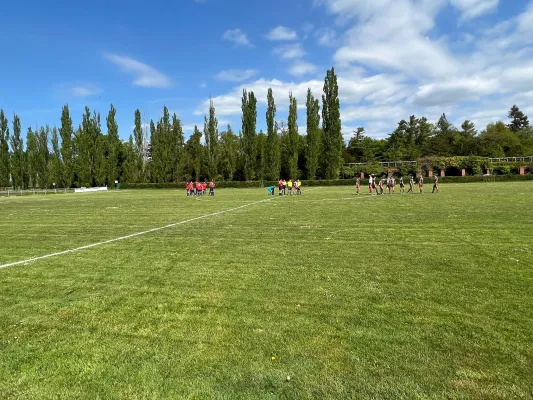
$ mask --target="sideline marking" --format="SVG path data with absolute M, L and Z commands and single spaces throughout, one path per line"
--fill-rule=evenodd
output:
M 120 241 L 173 227 L 198 220 L 203 219 L 222 214 L 227 213 L 262 203 L 274 200 L 273 198 L 258 201 L 240 206 L 208 214 L 182 221 L 170 224 L 160 227 L 153 228 L 148 230 L 127 235 L 79 247 L 36 257 L 33 257 L 25 260 L 13 262 L 1 265 L 0 264 L 0 269 L 28 263 L 44 259 L 84 250 L 103 245 Z

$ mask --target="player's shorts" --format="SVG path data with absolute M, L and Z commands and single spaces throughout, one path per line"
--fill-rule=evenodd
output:
M 405 187 L 403 183 L 401 183 L 400 186 L 400 188 L 404 188 Z

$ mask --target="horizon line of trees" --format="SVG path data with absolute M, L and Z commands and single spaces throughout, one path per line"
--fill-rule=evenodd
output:
M 79 126 L 74 128 L 68 105 L 63 106 L 60 128 L 45 126 L 28 128 L 24 143 L 19 116 L 14 113 L 11 130 L 4 111 L 0 109 L 0 187 L 28 188 L 33 187 L 112 186 L 115 181 L 137 183 L 147 182 L 166 183 L 202 178 L 220 180 L 276 180 L 280 177 L 311 179 L 317 178 L 334 179 L 338 177 L 343 163 L 397 160 L 414 160 L 428 156 L 461 156 L 508 157 L 533 155 L 533 130 L 526 115 L 514 104 L 509 112 L 510 123 L 499 122 L 491 123 L 479 133 L 471 121 L 464 121 L 458 129 L 443 114 L 434 125 L 425 118 L 413 116 L 398 123 L 398 127 L 385 139 L 375 139 L 365 136 L 364 127 L 358 128 L 346 144 L 342 137 L 337 77 L 333 68 L 326 73 L 321 101 L 308 88 L 306 103 L 306 136 L 298 134 L 297 99 L 290 92 L 288 121 L 277 121 L 275 100 L 270 88 L 267 93 L 266 132 L 257 132 L 257 99 L 254 93 L 243 89 L 241 127 L 236 135 L 230 125 L 220 132 L 214 102 L 210 101 L 209 112 L 204 118 L 203 133 L 197 125 L 186 141 L 181 122 L 175 113 L 171 116 L 165 105 L 161 119 L 149 123 L 149 141 L 145 142 L 140 109 L 134 112 L 134 127 L 128 141 L 120 141 L 115 107 L 111 105 L 106 120 L 107 133 L 103 134 L 100 114 L 86 107 Z

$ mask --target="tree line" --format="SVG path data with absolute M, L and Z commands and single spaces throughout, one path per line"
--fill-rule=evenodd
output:
M 533 129 L 530 127 L 528 117 L 514 104 L 508 114 L 509 124 L 500 121 L 490 123 L 479 133 L 473 122 L 466 120 L 458 128 L 451 123 L 444 113 L 435 124 L 431 124 L 425 117 L 410 116 L 409 120 L 401 120 L 395 130 L 385 139 L 372 139 L 364 135 L 364 128 L 358 128 L 344 150 L 344 161 L 349 162 L 361 162 L 407 160 L 417 160 L 423 157 L 438 156 L 442 157 L 463 156 L 475 156 L 495 158 L 504 157 L 533 156 Z
M 68 105 L 62 108 L 60 128 L 45 126 L 28 129 L 24 140 L 18 115 L 14 113 L 11 129 L 4 111 L 0 109 L 0 187 L 29 188 L 71 187 L 112 186 L 115 181 L 169 183 L 192 179 L 239 180 L 275 180 L 279 177 L 309 179 L 321 178 L 334 179 L 338 177 L 343 163 L 394 160 L 414 160 L 427 156 L 477 155 L 493 157 L 533 155 L 533 133 L 526 115 L 514 105 L 509 112 L 510 124 L 492 123 L 479 133 L 472 122 L 466 121 L 457 129 L 443 114 L 436 124 L 431 124 L 426 118 L 413 116 L 398 123 L 398 127 L 385 139 L 374 139 L 366 136 L 363 127 L 357 129 L 347 144 L 342 137 L 337 77 L 333 68 L 326 73 L 321 101 L 308 89 L 306 103 L 306 136 L 299 135 L 297 99 L 289 92 L 289 111 L 287 121 L 276 121 L 276 103 L 270 88 L 267 93 L 266 132 L 257 131 L 257 99 L 254 93 L 243 89 L 241 127 L 239 133 L 235 133 L 230 125 L 219 130 L 214 103 L 210 101 L 209 112 L 204 118 L 203 131 L 197 125 L 187 141 L 180 120 L 175 113 L 171 115 L 165 105 L 161 119 L 149 122 L 149 139 L 145 133 L 140 110 L 134 112 L 134 127 L 128 141 L 120 141 L 115 109 L 112 104 L 106 118 L 106 133 L 103 132 L 100 114 L 86 107 L 79 126 L 74 128 Z

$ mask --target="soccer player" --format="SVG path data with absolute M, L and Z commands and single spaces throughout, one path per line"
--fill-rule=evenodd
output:
M 390 177 L 388 176 L 387 175 L 386 182 L 386 187 L 388 191 L 389 195 L 391 192 L 392 186 L 392 182 Z
M 274 196 L 275 192 L 274 194 L 275 189 L 274 186 L 270 186 L 266 189 L 268 190 L 268 195 L 270 195 Z
M 405 191 L 405 186 L 403 180 L 403 176 L 400 176 L 399 181 L 400 193 L 402 193 L 402 195 Z
M 371 194 L 373 193 L 373 189 L 375 184 L 374 183 L 374 176 L 372 173 L 369 178 L 369 193 Z
M 211 180 L 209 184 L 210 190 L 210 196 L 214 196 L 214 192 L 215 184 L 213 180 Z
M 186 183 L 186 194 L 188 198 L 190 195 L 190 181 Z
M 356 194 L 359 195 L 360 191 L 360 178 L 357 178 L 356 181 Z
M 383 191 L 384 179 L 380 179 L 379 184 L 380 194 L 383 195 Z
M 421 176 L 420 175 L 418 184 L 419 190 L 419 192 L 422 193 L 423 191 L 423 177 Z
M 410 176 L 410 180 L 409 183 L 410 187 L 408 191 L 408 193 L 413 193 L 414 185 L 414 180 L 413 176 Z
M 283 181 L 283 195 L 286 195 L 287 182 L 284 178 Z
M 394 195 L 395 189 L 395 184 L 396 184 L 394 176 L 392 176 L 391 179 L 391 184 L 392 192 Z
M 297 178 L 294 182 L 294 190 L 296 190 L 296 195 L 301 195 L 301 187 L 300 180 Z
M 280 178 L 278 182 L 279 195 L 281 196 L 283 191 L 283 180 Z
M 435 193 L 436 190 L 437 194 L 439 193 L 438 184 L 438 178 L 436 175 L 434 178 L 433 190 L 432 193 Z
M 290 178 L 287 183 L 288 191 L 289 195 L 292 195 L 293 182 Z

